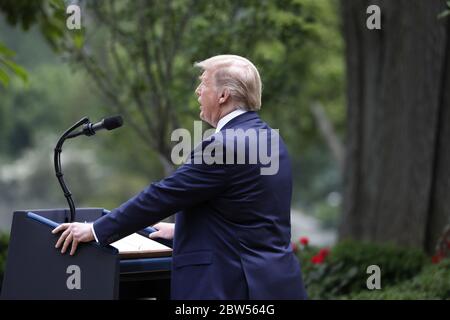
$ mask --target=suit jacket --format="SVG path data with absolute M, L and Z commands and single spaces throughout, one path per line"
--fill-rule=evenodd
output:
M 272 150 L 279 160 L 279 171 L 272 175 L 261 175 L 262 163 L 249 163 L 247 154 L 245 164 L 236 164 L 238 147 L 242 142 L 225 134 L 226 129 L 265 129 L 272 134 L 249 137 L 244 143 L 244 150 L 249 151 L 250 143 L 270 142 L 276 133 L 254 112 L 247 112 L 232 119 L 219 132 L 204 140 L 191 154 L 189 159 L 170 176 L 149 186 L 136 196 L 96 221 L 93 226 L 100 244 L 108 244 L 176 213 L 171 288 L 171 299 L 306 299 L 299 263 L 292 251 L 290 243 L 290 210 L 292 189 L 291 168 L 288 154 L 283 141 L 279 137 L 279 147 Z M 235 164 L 197 163 L 194 159 L 214 143 L 216 156 L 225 158 L 227 152 L 234 154 Z

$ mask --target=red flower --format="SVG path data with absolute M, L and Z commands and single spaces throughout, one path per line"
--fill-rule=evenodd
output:
M 311 262 L 314 264 L 320 264 L 324 262 L 325 257 L 321 255 L 318 254 L 316 255 L 311 258 Z
M 328 248 L 322 248 L 316 255 L 311 258 L 311 262 L 314 264 L 320 264 L 324 262 L 325 258 L 329 255 L 330 251 L 330 249 Z
M 293 252 L 297 252 L 298 251 L 298 247 L 296 243 L 292 242 L 291 245 Z
M 443 258 L 443 256 L 440 252 L 436 254 L 432 257 L 432 263 L 435 264 L 439 263 Z
M 300 244 L 304 245 L 302 246 L 306 246 L 309 244 L 309 240 L 308 237 L 300 237 L 299 240 Z
M 328 248 L 322 248 L 319 252 L 318 254 L 321 256 L 325 257 L 324 258 L 329 255 L 330 251 L 330 249 Z

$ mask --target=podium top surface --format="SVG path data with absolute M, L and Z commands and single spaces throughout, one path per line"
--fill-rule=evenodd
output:
M 103 249 L 112 250 L 113 252 L 118 253 L 121 259 L 141 259 L 145 258 L 168 257 L 172 257 L 172 248 L 142 235 L 135 233 L 115 242 L 110 245 L 105 247 L 93 242 L 87 243 Z M 27 217 L 39 222 L 52 228 L 55 228 L 60 224 L 39 214 L 29 211 L 26 215 Z M 107 213 L 108 211 L 99 208 L 95 208 L 96 213 L 100 212 L 103 214 Z M 38 213 L 53 212 L 52 210 L 43 210 L 37 211 Z M 96 219 L 95 214 L 93 218 L 94 221 Z M 86 210 L 92 210 L 91 208 Z

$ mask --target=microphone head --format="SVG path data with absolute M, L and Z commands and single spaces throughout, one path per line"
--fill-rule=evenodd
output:
M 104 119 L 103 124 L 104 124 L 104 128 L 108 130 L 112 130 L 116 128 L 121 127 L 123 123 L 123 120 L 121 116 L 112 116 Z

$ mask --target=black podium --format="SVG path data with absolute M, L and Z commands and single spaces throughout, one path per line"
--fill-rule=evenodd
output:
M 51 230 L 64 221 L 68 210 L 62 209 L 45 209 L 47 210 L 18 211 L 14 213 L 3 285 L 1 295 L 1 299 L 153 299 L 168 299 L 170 295 L 170 281 L 171 257 L 146 258 L 134 259 L 121 259 L 117 250 L 111 246 L 102 247 L 95 242 L 80 244 L 75 255 L 71 257 L 67 251 L 64 255 L 54 247 L 59 236 L 52 234 Z M 95 208 L 81 208 L 76 210 L 76 222 L 90 222 L 107 213 L 105 209 Z M 149 233 L 152 229 L 147 229 L 140 232 Z

